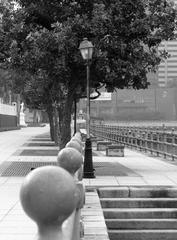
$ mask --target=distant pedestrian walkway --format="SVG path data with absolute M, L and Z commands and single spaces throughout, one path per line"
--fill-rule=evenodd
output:
M 98 151 L 97 152 L 93 146 L 93 160 L 95 171 L 96 179 L 84 179 L 85 183 L 89 185 L 92 183 L 95 185 L 103 184 L 104 179 L 111 179 L 111 181 L 105 181 L 105 185 L 177 185 L 177 178 L 176 174 L 177 170 L 177 166 L 173 164 L 160 159 L 156 157 L 152 157 L 142 153 L 128 149 L 125 149 L 125 157 L 111 157 L 105 156 L 105 152 Z M 3 165 L 0 169 L 1 176 L 10 177 L 11 175 L 24 177 L 29 171 L 31 166 L 36 167 L 48 164 L 55 165 L 56 163 L 56 158 L 59 148 L 54 143 L 50 141 L 49 132 L 49 126 L 44 127 L 26 128 L 19 130 L 0 133 L 0 142 L 1 146 L 0 153 L 0 163 Z M 8 171 L 5 172 L 2 168 L 3 167 L 7 169 L 8 164 Z M 7 164 L 3 162 L 9 162 Z M 14 169 L 14 173 L 12 173 Z
M 0 132 L 0 163 L 1 163 L 6 160 L 23 145 L 26 141 L 32 137 L 41 134 L 50 132 L 49 131 L 49 127 L 48 125 L 45 127 L 32 127 L 22 128 L 18 130 Z

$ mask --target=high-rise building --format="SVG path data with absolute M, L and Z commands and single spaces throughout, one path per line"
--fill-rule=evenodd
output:
M 159 66 L 158 73 L 158 83 L 159 87 L 166 87 L 170 86 L 177 85 L 177 40 L 172 40 L 170 41 L 166 41 L 162 42 L 159 48 L 159 50 L 163 50 L 163 49 L 167 50 L 170 55 L 170 57 L 162 62 Z M 175 4 L 177 4 L 177 0 L 173 0 Z
M 171 84 L 175 84 L 175 80 L 177 83 L 177 40 L 172 40 L 174 41 L 170 41 L 164 42 L 162 43 L 159 49 L 163 49 L 167 50 L 170 55 L 170 57 L 166 59 L 159 65 L 158 74 L 158 79 L 159 87 L 166 87 Z

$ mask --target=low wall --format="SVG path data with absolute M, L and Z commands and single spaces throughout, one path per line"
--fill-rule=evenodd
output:
M 3 128 L 3 129 L 9 127 L 7 128 L 11 127 L 9 128 L 17 127 L 17 116 L 6 115 L 0 114 L 0 129 Z
M 16 105 L 9 105 L 0 103 L 0 130 L 6 130 L 16 128 L 18 124 L 17 123 L 17 109 Z

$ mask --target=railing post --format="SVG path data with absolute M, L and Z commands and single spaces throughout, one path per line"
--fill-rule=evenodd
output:
M 149 129 L 145 128 L 145 152 L 148 152 L 148 130 Z
M 174 161 L 175 149 L 175 133 L 174 135 L 175 130 L 176 129 L 172 128 L 172 133 L 171 131 L 172 137 L 172 151 L 171 151 L 172 153 L 171 158 L 172 156 L 172 161 Z
M 140 139 L 139 141 L 140 137 L 140 130 L 137 126 L 136 128 L 136 132 L 137 142 L 137 150 L 139 149 L 140 143 Z
M 160 143 L 159 129 L 160 128 L 156 127 L 156 131 L 155 135 L 156 139 L 156 153 L 158 157 L 159 155 L 160 149 L 160 145 L 159 141 Z
M 150 135 L 150 151 L 152 155 L 153 153 L 153 128 L 151 128 Z
M 139 142 L 139 148 L 141 152 L 142 149 L 142 129 L 140 127 L 139 134 L 140 137 Z
M 131 148 L 133 148 L 133 138 L 132 129 L 130 128 L 128 133 L 129 139 L 129 143 Z
M 164 158 L 166 158 L 167 154 L 167 138 L 166 127 L 164 127 L 163 131 L 164 129 L 163 138 L 163 146 Z

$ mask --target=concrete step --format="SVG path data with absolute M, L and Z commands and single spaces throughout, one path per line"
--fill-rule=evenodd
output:
M 146 230 L 142 229 L 144 230 L 108 230 L 108 233 L 111 240 L 119 240 L 117 239 L 124 240 L 176 240 L 177 238 L 177 230 L 172 229 L 166 230 L 161 230 L 163 229 L 157 230 Z
M 177 208 L 177 198 L 102 198 L 100 199 L 102 208 Z
M 177 188 L 175 187 L 163 187 L 165 186 L 159 187 L 160 186 L 156 187 L 110 187 L 99 188 L 98 192 L 100 197 L 103 198 L 128 198 L 126 197 L 135 198 L 167 198 L 177 198 Z
M 103 208 L 103 211 L 105 219 L 116 219 L 114 218 L 121 219 L 135 219 L 137 218 L 142 219 L 146 219 L 146 218 L 150 219 L 155 218 L 153 219 L 165 218 L 169 218 L 176 219 L 177 217 L 177 208 L 158 208 L 160 209 L 152 208 L 133 208 L 127 209 L 109 208 Z
M 177 188 L 165 186 L 166 187 L 161 187 L 124 187 L 100 188 L 98 191 L 107 227 L 108 227 L 109 238 L 113 240 L 177 240 Z
M 106 219 L 106 224 L 109 230 L 110 229 L 148 229 L 177 229 L 177 220 L 175 219 Z

